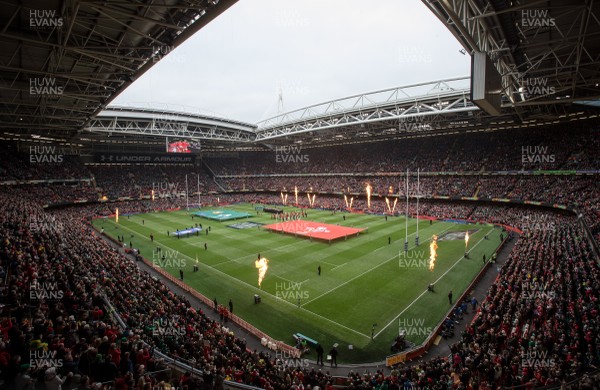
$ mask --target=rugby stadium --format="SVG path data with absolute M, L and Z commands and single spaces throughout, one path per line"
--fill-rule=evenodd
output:
M 205 31 L 241 4 L 234 0 L 156 0 L 116 1 L 6 0 L 0 18 L 0 165 L 1 389 L 531 389 L 596 389 L 600 380 L 599 260 L 600 224 L 600 5 L 592 1 L 414 0 L 450 34 L 470 61 L 470 74 L 441 79 L 426 79 L 311 103 L 254 122 L 177 107 L 116 104 L 115 100 L 186 41 L 202 38 Z

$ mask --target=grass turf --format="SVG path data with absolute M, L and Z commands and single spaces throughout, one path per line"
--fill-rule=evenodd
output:
M 450 308 L 447 295 L 452 289 L 455 299 L 462 293 L 483 265 L 482 256 L 490 257 L 500 242 L 500 229 L 487 225 L 458 224 L 440 221 L 419 221 L 420 246 L 415 247 L 416 219 L 408 219 L 409 251 L 404 254 L 405 217 L 388 217 L 387 221 L 383 216 L 310 210 L 307 220 L 369 229 L 358 236 L 330 243 L 297 237 L 256 228 L 237 230 L 226 226 L 247 221 L 266 224 L 274 222 L 266 212 L 258 217 L 251 204 L 237 204 L 226 208 L 253 214 L 249 219 L 219 222 L 192 216 L 185 211 L 139 214 L 128 216 L 121 215 L 118 225 L 114 219 L 97 219 L 92 223 L 110 236 L 124 235 L 126 243 L 140 249 L 143 256 L 179 278 L 179 270 L 183 269 L 185 283 L 211 299 L 215 298 L 225 306 L 231 298 L 235 313 L 276 339 L 293 344 L 292 334 L 299 332 L 321 343 L 327 352 L 334 343 L 339 343 L 339 361 L 349 363 L 380 361 L 390 354 L 390 345 L 401 328 L 405 329 L 409 341 L 419 345 Z M 465 239 L 438 240 L 438 257 L 433 272 L 428 269 L 430 236 L 470 230 L 469 259 L 464 259 Z M 208 236 L 203 230 L 198 236 L 178 239 L 166 233 L 185 228 L 201 222 L 204 230 L 211 226 Z M 257 284 L 258 272 L 254 264 L 258 253 L 269 260 L 269 268 L 261 287 Z M 253 300 L 254 294 L 259 294 L 263 301 L 256 306 Z M 191 272 L 197 257 L 201 271 Z M 429 283 L 435 283 L 435 293 L 426 292 Z M 318 265 L 322 270 L 321 276 L 316 273 Z M 285 207 L 285 211 L 293 211 L 294 207 Z M 308 358 L 317 359 L 312 351 Z M 148 237 L 154 234 L 154 244 Z M 162 252 L 155 252 L 160 245 Z

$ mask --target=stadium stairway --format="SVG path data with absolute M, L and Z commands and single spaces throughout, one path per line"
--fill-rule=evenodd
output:
M 205 170 L 209 173 L 209 175 L 217 187 L 223 192 L 227 192 L 227 191 L 217 180 L 216 175 L 212 169 L 206 162 L 205 160 L 202 160 L 202 165 Z
M 214 175 L 212 179 L 216 186 L 220 188 L 219 189 L 223 192 L 227 192 L 227 188 L 226 190 L 217 180 L 215 176 Z

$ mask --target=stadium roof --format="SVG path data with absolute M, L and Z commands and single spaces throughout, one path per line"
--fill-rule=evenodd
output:
M 600 3 L 594 1 L 572 0 L 422 0 L 425 5 L 444 23 L 469 53 L 484 52 L 492 59 L 503 78 L 504 93 L 510 106 L 515 108 L 517 113 L 523 112 L 522 107 L 555 105 L 559 99 L 561 103 L 600 97 Z
M 69 139 L 120 93 L 164 56 L 236 2 L 238 0 L 151 0 L 143 1 L 125 0 L 103 1 L 69 0 L 0 0 L 2 11 L 0 18 L 0 130 L 19 136 L 24 134 Z
M 165 55 L 233 4 L 237 0 L 150 0 L 142 4 L 130 1 L 91 2 L 87 1 L 32 0 L 28 2 L 5 1 L 0 18 L 0 74 L 3 85 L 0 95 L 0 139 L 22 139 L 42 136 L 101 148 L 124 142 L 146 147 L 163 147 L 165 137 L 187 138 L 202 141 L 207 150 L 229 148 L 264 149 L 280 143 L 300 143 L 313 146 L 464 132 L 489 131 L 536 126 L 598 117 L 597 108 L 575 103 L 600 99 L 600 5 L 591 1 L 556 0 L 533 1 L 477 0 L 421 0 L 448 27 L 469 54 L 479 51 L 487 52 L 502 76 L 504 99 L 502 115 L 494 117 L 486 114 L 473 105 L 469 98 L 468 77 L 430 82 L 357 95 L 310 106 L 271 118 L 255 125 L 191 113 L 105 106 Z
M 576 110 L 569 110 L 565 104 L 558 105 L 554 115 L 531 116 L 527 119 L 521 119 L 509 110 L 501 116 L 491 116 L 474 105 L 469 98 L 469 76 L 386 89 L 325 102 L 289 112 L 261 121 L 257 125 L 170 109 L 162 109 L 122 107 L 110 107 L 94 118 L 81 134 L 81 140 L 93 146 L 95 150 L 110 148 L 110 145 L 129 143 L 138 148 L 146 147 L 164 150 L 165 140 L 186 139 L 193 141 L 195 147 L 207 151 L 268 150 L 278 145 L 295 143 L 307 147 L 366 142 L 437 135 L 489 131 L 542 126 L 547 127 L 557 123 L 599 117 L 582 106 L 575 106 Z

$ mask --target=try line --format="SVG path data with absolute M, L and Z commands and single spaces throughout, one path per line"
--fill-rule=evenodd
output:
M 429 291 L 426 289 L 407 306 L 395 317 L 384 327 L 377 333 L 373 337 L 374 339 L 380 334 L 395 321 L 407 310 L 415 303 L 424 295 Z M 432 284 L 436 284 L 451 270 L 463 259 L 464 259 L 464 255 L 460 258 L 450 267 L 437 279 Z M 485 234 L 484 237 L 477 242 L 470 250 L 474 249 L 480 243 L 485 239 Z M 494 229 L 493 227 L 485 233 L 486 235 Z

